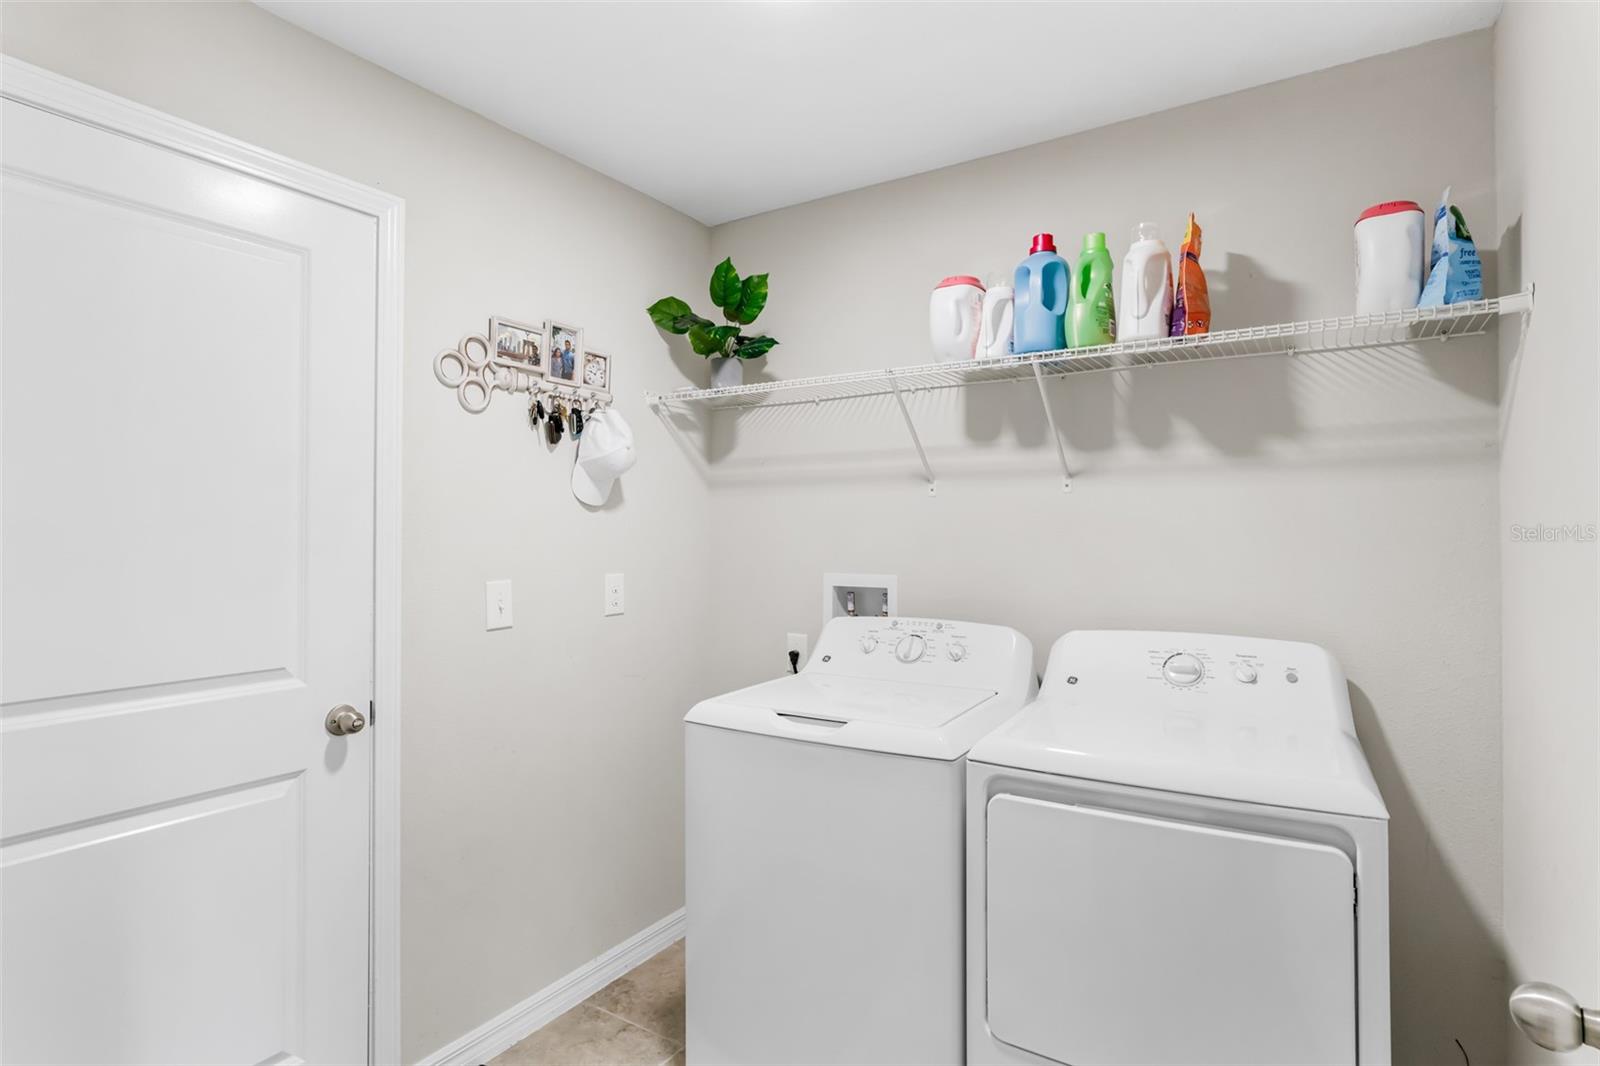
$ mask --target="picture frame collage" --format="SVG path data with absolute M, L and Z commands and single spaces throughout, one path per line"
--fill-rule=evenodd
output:
M 544 380 L 552 385 L 571 389 L 579 396 L 610 403 L 614 391 L 612 355 L 584 348 L 584 330 L 576 325 L 550 320 L 534 324 L 496 315 L 489 322 L 491 360 L 495 363 Z

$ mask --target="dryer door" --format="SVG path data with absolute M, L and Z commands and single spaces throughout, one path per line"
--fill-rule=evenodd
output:
M 989 801 L 987 823 L 987 1019 L 996 1039 L 1057 1062 L 1076 1064 L 1223 1064 L 1355 1063 L 1356 1007 L 1354 873 L 1350 858 L 1333 846 L 1001 794 Z

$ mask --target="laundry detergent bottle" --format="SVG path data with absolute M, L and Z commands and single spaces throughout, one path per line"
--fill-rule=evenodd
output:
M 1145 222 L 1135 226 L 1133 242 L 1123 262 L 1119 301 L 1118 338 L 1122 341 L 1165 338 L 1169 336 L 1174 290 L 1170 254 L 1154 223 Z
M 1013 306 L 1014 354 L 1058 350 L 1066 347 L 1065 325 L 1070 285 L 1070 271 L 1065 260 L 1056 252 L 1052 234 L 1042 233 L 1033 237 L 1030 255 L 1019 264 L 1015 272 Z
M 1085 235 L 1072 290 L 1067 325 L 1067 345 L 1072 348 L 1089 347 L 1114 343 L 1116 339 L 1116 320 L 1114 302 L 1113 262 L 1106 245 L 1106 237 L 1102 231 Z

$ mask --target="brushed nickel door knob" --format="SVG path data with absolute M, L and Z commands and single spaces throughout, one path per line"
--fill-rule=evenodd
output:
M 1509 997 L 1510 1012 L 1519 1029 L 1534 1043 L 1546 1049 L 1561 1052 L 1573 1050 L 1585 1044 L 1600 1048 L 1600 1011 L 1582 1008 L 1573 997 L 1562 988 L 1541 982 L 1520 984 Z
M 358 733 L 364 729 L 367 723 L 365 717 L 353 707 L 347 704 L 341 704 L 331 709 L 325 720 L 326 729 L 331 735 L 342 736 Z

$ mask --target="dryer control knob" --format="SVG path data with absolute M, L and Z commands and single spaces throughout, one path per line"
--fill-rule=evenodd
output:
M 1204 667 L 1198 658 L 1192 654 L 1179 652 L 1166 659 L 1162 668 L 1163 675 L 1168 682 L 1176 686 L 1184 687 L 1193 686 L 1204 678 Z
M 860 647 L 863 653 L 871 653 L 876 649 L 878 642 L 875 636 L 869 634 L 863 636 L 860 641 Z
M 923 655 L 926 646 L 925 637 L 915 633 L 904 636 L 895 647 L 896 658 L 903 663 L 912 663 L 918 661 Z
M 947 647 L 947 655 L 950 660 L 956 662 L 962 661 L 966 658 L 967 650 L 965 646 L 961 644 L 953 643 Z
M 1255 684 L 1258 678 L 1258 674 L 1255 668 L 1248 664 L 1239 664 L 1235 670 L 1235 677 L 1240 683 L 1249 684 Z

